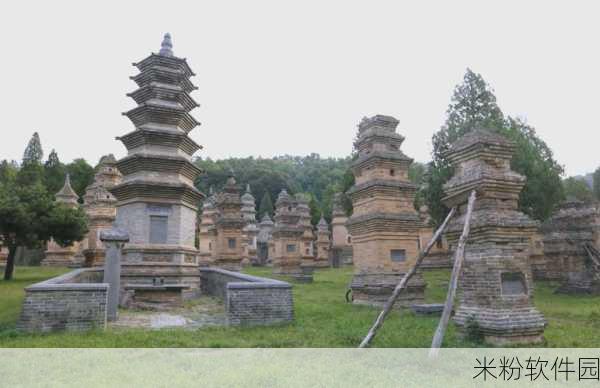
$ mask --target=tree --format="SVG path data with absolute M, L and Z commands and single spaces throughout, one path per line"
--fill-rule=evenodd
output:
M 534 128 L 519 119 L 505 118 L 496 101 L 493 90 L 480 75 L 467 69 L 463 82 L 455 88 L 448 110 L 445 124 L 432 138 L 433 147 L 432 160 L 428 167 L 422 192 L 422 198 L 429 208 L 433 220 L 439 225 L 449 210 L 442 204 L 443 192 L 443 184 L 449 180 L 453 173 L 452 169 L 444 154 L 454 142 L 466 133 L 477 128 L 481 128 L 501 133 L 516 143 L 516 151 L 511 162 L 511 168 L 527 178 L 525 186 L 520 195 L 519 209 L 534 218 L 544 220 L 551 214 L 554 207 L 563 196 L 560 178 L 564 169 L 554 160 L 552 152 L 543 140 L 536 135 Z
M 18 172 L 19 171 L 18 164 L 14 161 L 3 160 L 0 164 L 0 184 L 6 182 L 15 180 Z
M 43 156 L 43 151 L 39 135 L 36 131 L 34 133 L 27 146 L 24 152 L 23 161 L 23 165 L 31 162 L 41 163 Z
M 511 169 L 525 176 L 527 180 L 520 194 L 519 203 L 520 210 L 537 220 L 545 220 L 551 215 L 556 205 L 564 198 L 563 187 L 561 183 L 561 176 L 564 171 L 554 158 L 551 150 L 543 140 L 537 136 L 535 129 L 522 120 L 508 117 L 504 127 L 499 131 L 516 143 L 516 150 L 511 161 Z
M 44 165 L 44 184 L 49 192 L 49 193 L 54 194 L 58 192 L 61 189 L 65 179 L 66 170 L 65 166 L 61 163 L 55 150 L 53 149 L 49 155 L 48 159 Z
M 564 189 L 564 193 L 567 199 L 571 199 L 573 198 L 578 200 L 587 202 L 593 199 L 594 195 L 585 181 L 571 177 L 564 179 L 562 183 Z
M 274 210 L 273 201 L 272 203 L 271 197 L 268 191 L 265 191 L 260 203 L 258 212 L 259 220 L 261 220 L 264 215 L 267 214 L 271 217 L 273 216 Z
M 93 167 L 87 163 L 84 159 L 80 158 L 76 158 L 70 163 L 66 165 L 66 170 L 69 174 L 71 179 L 71 183 L 74 190 L 81 199 L 85 193 L 85 190 L 94 180 L 95 171 Z
M 39 246 L 41 242 L 53 239 L 60 245 L 65 246 L 71 245 L 75 241 L 81 241 L 87 232 L 87 223 L 85 214 L 81 208 L 72 209 L 61 203 L 54 202 L 53 195 L 47 191 L 42 182 L 41 176 L 34 182 L 16 177 L 13 181 L 0 182 L 0 236 L 3 245 L 7 246 L 9 252 L 5 269 L 4 280 L 12 279 L 16 251 L 19 246 L 31 248 Z M 23 168 L 19 173 L 23 173 Z
M 593 188 L 593 192 L 595 199 L 600 201 L 600 167 L 594 171 L 593 176 L 593 182 L 592 184 Z

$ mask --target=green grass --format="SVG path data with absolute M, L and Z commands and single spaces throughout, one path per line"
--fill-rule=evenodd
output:
M 100 330 L 82 333 L 22 334 L 14 330 L 22 299 L 24 286 L 62 273 L 66 269 L 30 268 L 19 267 L 16 272 L 15 280 L 8 282 L 0 281 L 0 346 L 5 347 L 354 347 L 358 345 L 380 310 L 364 306 L 358 306 L 346 303 L 344 295 L 352 275 L 351 268 L 317 270 L 313 284 L 294 284 L 295 322 L 288 325 L 265 327 L 216 327 L 194 330 L 176 329 L 155 331 L 138 329 L 118 329 Z M 545 314 L 549 322 L 545 335 L 546 339 L 544 346 L 559 347 L 600 347 L 600 338 L 597 334 L 600 324 L 600 297 L 553 295 L 556 284 L 537 282 L 535 305 Z M 373 343 L 377 347 L 428 347 L 438 322 L 438 317 L 418 317 L 404 310 L 401 314 L 395 311 L 390 315 Z M 427 283 L 426 302 L 440 302 L 444 300 L 450 271 L 444 270 L 424 272 Z M 458 347 L 478 346 L 458 339 L 451 323 L 443 346 Z M 269 268 L 251 268 L 246 272 L 260 276 L 271 276 Z

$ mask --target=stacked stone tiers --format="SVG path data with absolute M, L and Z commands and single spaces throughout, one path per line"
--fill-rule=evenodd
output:
M 85 267 L 103 266 L 105 257 L 105 249 L 103 244 L 100 240 L 100 233 L 104 230 L 110 229 L 116 217 L 116 198 L 107 190 L 120 183 L 122 176 L 116 166 L 116 161 L 113 155 L 107 155 L 101 159 L 98 167 L 98 171 L 95 175 L 94 182 L 86 188 L 86 192 L 84 196 L 84 209 L 88 218 L 88 227 L 89 231 L 84 241 L 85 247 L 82 251 Z
M 459 330 L 464 330 L 470 318 L 477 322 L 486 342 L 499 345 L 517 343 L 536 343 L 542 341 L 545 324 L 544 316 L 533 307 L 533 280 L 529 261 L 531 236 L 537 232 L 539 224 L 517 210 L 519 194 L 526 179 L 510 169 L 510 161 L 515 149 L 515 144 L 497 134 L 477 129 L 468 133 L 452 145 L 446 156 L 455 169 L 455 174 L 444 187 L 446 196 L 443 200 L 447 207 L 458 206 L 457 216 L 449 222 L 446 235 L 451 251 L 455 251 L 465 220 L 468 195 L 476 189 L 477 197 L 470 224 L 470 233 L 465 252 L 462 275 L 459 281 L 459 305 L 454 318 Z
M 246 225 L 246 221 L 242 216 L 242 201 L 240 195 L 242 190 L 237 183 L 232 171 L 222 192 L 217 195 L 216 200 L 216 207 L 218 211 L 218 215 L 215 222 L 217 235 L 215 263 L 216 266 L 227 270 L 240 271 L 244 250 L 244 244 L 243 229 Z
M 286 190 L 282 190 L 278 197 L 276 202 L 275 223 L 272 233 L 273 269 L 273 274 L 290 275 L 302 275 L 302 252 L 304 228 L 300 223 L 301 215 L 297 207 L 297 201 L 288 194 Z
M 141 290 L 149 285 L 163 284 L 178 285 L 185 297 L 195 295 L 200 289 L 198 270 L 198 252 L 194 246 L 195 238 L 196 213 L 204 195 L 194 187 L 194 181 L 201 172 L 192 162 L 192 155 L 201 147 L 188 137 L 188 133 L 199 124 L 189 112 L 198 106 L 189 93 L 196 88 L 189 79 L 194 75 L 186 60 L 173 55 L 170 35 L 166 34 L 160 53 L 151 55 L 134 65 L 141 72 L 132 78 L 139 88 L 128 95 L 137 103 L 136 107 L 124 113 L 134 124 L 135 130 L 119 138 L 127 148 L 128 154 L 118 162 L 117 166 L 123 175 L 123 182 L 110 190 L 118 200 L 116 225 L 130 233 L 130 242 L 123 250 L 121 281 L 135 297 L 135 288 L 138 284 Z
M 353 203 L 354 213 L 345 223 L 352 238 L 353 256 L 355 271 L 351 286 L 354 303 L 381 305 L 386 301 L 393 289 L 408 270 L 415 264 L 419 251 L 419 230 L 423 227 L 423 223 L 413 205 L 417 187 L 408 181 L 408 169 L 413 160 L 399 150 L 405 138 L 395 131 L 399 121 L 389 116 L 378 115 L 370 118 L 366 118 L 360 123 L 358 137 L 354 145 L 359 157 L 351 164 L 356 184 L 347 192 Z M 419 272 L 408 282 L 407 291 L 395 305 L 402 306 L 423 302 L 425 284 Z
M 322 216 L 317 226 L 317 238 L 316 243 L 317 251 L 315 259 L 315 267 L 323 268 L 324 267 L 329 267 L 330 263 L 330 250 L 331 246 L 329 226 L 326 221 Z
M 561 205 L 549 220 L 545 222 L 542 228 L 544 245 L 544 259 L 543 267 L 537 269 L 542 272 L 545 278 L 559 278 L 562 282 L 557 292 L 562 293 L 579 293 L 600 294 L 600 274 L 586 252 L 585 244 L 589 245 L 593 248 L 600 246 L 600 210 L 597 204 L 586 203 L 576 200 L 568 200 Z
M 50 240 L 47 245 L 44 258 L 41 263 L 42 266 L 72 267 L 77 264 L 75 257 L 80 249 L 80 242 L 75 242 L 70 246 L 62 247 L 53 240 Z M 78 201 L 79 198 L 77 194 L 71 186 L 69 176 L 67 173 L 63 187 L 59 192 L 55 194 L 56 201 L 70 208 L 76 208 L 79 206 Z

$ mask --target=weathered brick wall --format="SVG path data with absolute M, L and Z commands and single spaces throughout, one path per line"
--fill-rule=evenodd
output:
M 106 324 L 106 307 L 109 284 L 104 283 L 86 283 L 86 281 L 96 281 L 101 277 L 101 271 L 89 269 L 79 269 L 58 277 L 25 288 L 25 297 L 20 318 L 17 324 L 19 330 L 30 332 L 46 332 L 62 330 L 86 330 L 94 328 L 104 328 Z
M 223 299 L 226 307 L 228 325 L 266 325 L 293 321 L 293 301 L 291 285 L 285 282 L 242 274 L 215 268 L 200 268 L 201 282 L 203 292 Z

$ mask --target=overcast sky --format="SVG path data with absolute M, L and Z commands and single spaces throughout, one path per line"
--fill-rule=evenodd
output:
M 81 156 L 94 165 L 103 154 L 125 155 L 125 147 L 113 138 L 133 130 L 133 125 L 121 113 L 135 106 L 125 94 L 136 89 L 129 77 L 138 71 L 130 64 L 158 51 L 164 31 L 172 33 L 175 55 L 185 58 L 196 73 L 194 98 L 202 105 L 192 113 L 202 123 L 190 136 L 205 148 L 196 155 L 217 158 L 245 156 L 304 155 L 314 152 L 326 156 L 344 156 L 350 153 L 357 124 L 364 115 L 387 114 L 400 119 L 399 132 L 405 136 L 404 152 L 418 161 L 429 161 L 432 134 L 442 125 L 454 86 L 460 82 L 467 66 L 482 74 L 495 90 L 499 103 L 505 114 L 524 116 L 553 150 L 569 175 L 591 172 L 600 165 L 598 118 L 600 71 L 598 10 L 593 1 L 439 1 L 390 2 L 368 1 L 170 1 L 72 1 L 4 2 L 0 5 L 1 135 L 0 159 L 20 159 L 31 133 L 39 131 L 46 156 L 53 147 L 65 162 Z

